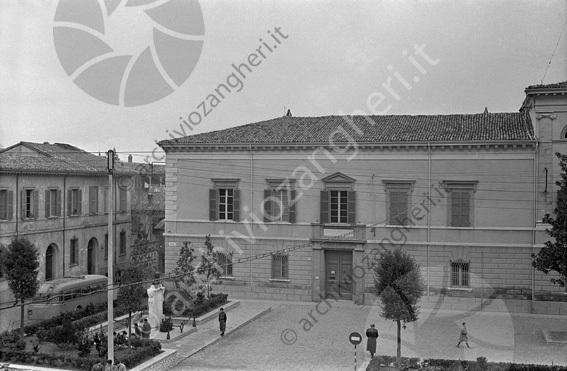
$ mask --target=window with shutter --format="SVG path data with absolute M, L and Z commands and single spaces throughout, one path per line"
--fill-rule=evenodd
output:
M 413 224 L 413 223 L 408 217 L 408 210 L 411 204 L 410 198 L 414 185 L 415 181 L 411 180 L 408 181 L 404 180 L 383 180 L 387 197 L 387 207 L 386 211 L 388 224 L 393 225 L 407 225 L 408 223 Z
M 8 190 L 4 189 L 0 189 L 0 220 L 8 220 Z
M 39 207 L 38 202 L 38 191 L 31 189 L 22 190 L 21 195 L 22 206 L 21 209 L 22 210 L 21 217 L 23 219 L 36 219 L 38 214 Z
M 58 199 L 59 194 L 60 196 L 60 191 L 56 189 L 49 189 L 45 191 L 45 217 L 48 218 L 60 216 L 60 212 L 58 210 L 58 206 L 60 205 L 60 201 Z
M 478 182 L 474 181 L 444 181 L 445 187 L 449 195 L 448 200 L 448 217 L 449 215 L 448 225 L 452 227 L 473 227 L 473 198 L 476 188 Z
M 126 212 L 127 210 L 127 189 L 123 188 L 119 188 L 119 211 L 122 212 Z
M 73 188 L 73 189 L 68 190 L 68 212 L 69 216 L 77 216 L 81 215 L 82 209 L 81 211 L 82 203 L 82 194 L 81 190 L 77 188 Z
M 212 179 L 214 188 L 209 190 L 209 220 L 234 221 L 239 221 L 239 191 L 238 187 L 239 179 Z
M 98 186 L 90 186 L 89 189 L 89 214 L 94 215 L 98 213 Z
M 126 233 L 123 229 L 120 233 L 119 238 L 119 255 L 125 255 L 126 253 Z
M 264 198 L 262 203 L 263 207 L 264 221 L 267 222 L 276 222 L 281 221 L 293 223 L 295 222 L 295 192 L 294 188 L 295 184 L 295 179 L 267 179 L 268 188 L 264 190 Z
M 325 189 L 321 191 L 320 208 L 320 215 L 321 223 L 333 223 L 356 224 L 356 194 L 354 190 L 354 181 L 356 180 L 341 173 L 336 173 L 322 179 L 325 184 Z
M 78 265 L 79 263 L 79 254 L 78 239 L 77 237 L 73 237 L 70 241 L 70 265 Z

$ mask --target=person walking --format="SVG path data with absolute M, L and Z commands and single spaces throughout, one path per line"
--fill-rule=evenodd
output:
M 376 349 L 377 339 L 379 336 L 378 330 L 376 329 L 374 324 L 371 324 L 369 330 L 368 328 L 366 332 L 367 340 L 367 348 L 366 350 L 370 352 L 371 356 L 371 358 L 373 358 L 375 353 L 376 353 Z
M 221 334 L 219 335 L 224 336 L 226 327 L 227 316 L 223 308 L 220 308 L 219 315 L 219 321 Z
M 461 330 L 459 338 L 459 342 L 457 343 L 457 347 L 460 347 L 460 343 L 464 341 L 469 349 L 470 347 L 468 341 L 468 332 L 466 326 L 466 322 L 463 322 L 462 325 L 463 326 Z

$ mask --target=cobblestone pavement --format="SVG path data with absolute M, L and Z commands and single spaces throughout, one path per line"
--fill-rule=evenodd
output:
M 375 323 L 380 333 L 378 341 L 378 353 L 392 355 L 396 354 L 396 323 L 380 318 L 380 306 L 357 306 L 351 303 L 330 301 L 331 309 L 323 302 L 316 309 L 316 303 L 270 302 L 272 310 L 253 322 L 226 336 L 219 341 L 179 363 L 173 370 L 197 370 L 201 371 L 220 370 L 354 370 L 354 347 L 348 341 L 348 335 L 355 330 L 362 334 L 371 323 Z M 556 316 L 512 315 L 508 313 L 440 311 L 423 309 L 418 322 L 409 325 L 402 333 L 402 355 L 424 358 L 445 358 L 473 360 L 482 355 L 491 361 L 567 364 L 567 344 L 546 344 L 542 334 L 542 329 L 567 331 L 567 318 Z M 467 322 L 470 348 L 455 348 L 459 335 L 459 327 L 462 322 Z M 365 350 L 366 340 L 356 348 L 358 367 L 370 356 Z M 182 341 L 191 342 L 193 334 Z

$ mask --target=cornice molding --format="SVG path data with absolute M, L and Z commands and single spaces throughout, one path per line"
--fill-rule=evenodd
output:
M 517 141 L 471 142 L 438 142 L 434 143 L 420 142 L 380 143 L 357 143 L 356 148 L 360 150 L 371 151 L 386 151 L 390 152 L 411 151 L 421 152 L 436 151 L 455 151 L 497 149 L 495 150 L 510 149 L 525 149 L 535 147 L 537 140 L 519 140 Z M 213 144 L 190 144 L 177 143 L 162 147 L 167 153 L 184 152 L 242 152 L 285 151 L 290 152 L 316 150 L 320 147 L 333 153 L 334 147 L 328 143 L 282 144 L 229 144 L 225 145 Z

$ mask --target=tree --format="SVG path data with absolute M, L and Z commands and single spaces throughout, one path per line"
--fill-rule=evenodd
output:
M 418 308 L 417 304 L 423 293 L 425 286 L 419 267 L 413 257 L 401 249 L 383 251 L 378 261 L 374 267 L 375 279 L 375 291 L 377 295 L 381 300 L 382 310 L 381 316 L 386 319 L 396 321 L 397 323 L 397 367 L 400 368 L 401 364 L 401 327 L 406 328 L 406 323 L 413 322 L 418 319 Z
M 9 287 L 16 299 L 15 306 L 20 300 L 21 304 L 21 314 L 20 335 L 23 339 L 24 333 L 24 301 L 34 297 L 39 287 L 38 273 L 38 269 L 40 265 L 39 258 L 39 254 L 35 245 L 26 238 L 22 237 L 15 237 L 10 243 L 3 253 L 2 266 L 3 273 L 6 277 Z
M 151 276 L 148 272 L 152 272 L 145 267 L 145 266 L 132 263 L 122 271 L 121 278 L 121 284 L 117 296 L 117 303 L 119 307 L 128 310 L 128 331 L 130 332 L 132 324 L 131 325 L 132 313 L 140 309 L 142 299 L 146 293 L 145 285 L 141 283 Z M 128 346 L 131 347 L 131 338 L 128 333 Z
M 536 254 L 532 254 L 532 266 L 537 269 L 543 272 L 547 275 L 551 272 L 555 272 L 559 274 L 559 278 L 551 278 L 550 281 L 564 288 L 567 283 L 567 155 L 563 155 L 557 152 L 556 155 L 560 160 L 561 174 L 561 180 L 556 181 L 556 185 L 560 187 L 557 194 L 557 205 L 554 210 L 555 218 L 546 213 L 542 221 L 551 225 L 551 229 L 545 230 L 551 237 L 555 239 L 555 242 L 547 241 L 542 249 Z
M 205 250 L 201 250 L 201 262 L 197 268 L 197 274 L 202 275 L 206 284 L 207 290 L 207 298 L 210 298 L 211 292 L 211 284 L 222 275 L 222 269 L 218 263 L 218 252 L 214 250 L 214 247 L 210 241 L 210 235 L 207 235 L 205 241 Z

